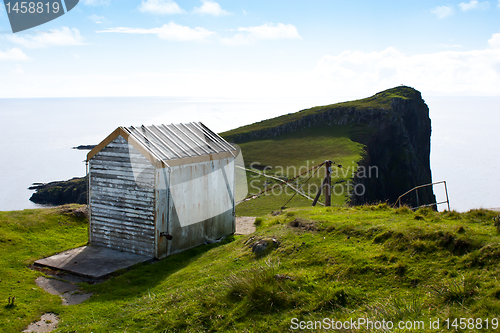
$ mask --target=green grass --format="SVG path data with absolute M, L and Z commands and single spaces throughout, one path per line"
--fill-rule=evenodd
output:
M 31 322 L 39 319 L 40 315 L 46 312 L 60 312 L 62 308 L 59 296 L 50 295 L 35 285 L 35 278 L 43 274 L 28 268 L 36 260 L 72 248 L 83 245 L 87 242 L 87 219 L 74 217 L 70 214 L 57 213 L 61 208 L 28 210 L 9 212 L 0 212 L 0 304 L 0 332 L 19 332 Z M 8 306 L 8 297 L 15 297 L 14 306 Z M 67 207 L 79 207 L 77 204 Z
M 321 126 L 310 129 L 286 134 L 274 139 L 257 140 L 240 144 L 246 168 L 269 167 L 266 173 L 274 176 L 292 178 L 326 160 L 331 160 L 337 164 L 341 164 L 343 168 L 333 167 L 332 184 L 338 183 L 346 189 L 342 192 L 338 186 L 338 195 L 332 195 L 332 205 L 344 205 L 349 198 L 347 194 L 347 183 L 353 179 L 352 175 L 357 169 L 357 164 L 364 156 L 364 145 L 353 140 L 360 132 L 369 133 L 371 129 L 349 126 Z M 294 192 L 290 189 L 286 192 L 283 186 L 256 199 L 241 203 L 236 208 L 237 216 L 261 216 L 280 209 L 288 200 Z M 271 179 L 248 172 L 247 179 L 250 194 L 256 194 L 281 182 Z M 323 166 L 306 185 L 305 181 L 312 174 L 307 174 L 299 178 L 299 185 L 304 185 L 303 190 L 313 198 L 324 177 L 325 171 Z M 311 201 L 296 195 L 287 206 L 292 207 L 305 207 L 311 205 Z M 324 202 L 323 194 L 319 201 Z
M 38 274 L 25 267 L 35 259 L 84 242 L 86 231 L 82 222 L 50 210 L 7 212 L 0 214 L 3 255 L 0 260 L 2 267 L 1 297 L 6 298 L 15 286 L 17 305 L 13 308 L 2 308 L 1 331 L 17 332 L 44 311 L 55 312 L 61 317 L 58 332 L 288 332 L 293 317 L 302 320 L 321 320 L 325 318 L 345 320 L 363 317 L 380 320 L 420 320 L 458 318 L 496 318 L 500 312 L 500 287 L 497 281 L 500 271 L 500 237 L 492 219 L 497 213 L 484 210 L 473 210 L 467 213 L 447 212 L 439 213 L 425 208 L 414 212 L 404 207 L 396 210 L 382 204 L 375 206 L 288 209 L 275 216 L 269 215 L 259 218 L 256 232 L 248 236 L 229 237 L 225 242 L 201 246 L 150 264 L 144 264 L 100 284 L 82 284 L 83 291 L 95 293 L 88 301 L 76 306 L 62 307 L 58 297 L 49 295 L 36 288 L 33 281 Z M 259 257 L 252 252 L 251 244 L 261 239 L 278 243 Z
M 308 161 L 311 167 L 328 159 L 339 164 L 349 165 L 354 161 L 359 160 L 364 151 L 364 146 L 350 138 L 360 129 L 349 126 L 343 126 L 333 125 L 331 126 L 320 126 L 304 130 L 294 133 L 288 133 L 273 139 L 258 140 L 240 144 L 245 162 L 247 166 L 256 162 L 263 166 L 270 166 L 274 169 L 279 166 L 285 168 L 285 174 L 287 167 L 293 167 L 298 168 L 302 166 L 306 166 Z

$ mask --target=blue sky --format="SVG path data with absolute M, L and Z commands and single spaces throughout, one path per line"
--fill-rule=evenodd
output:
M 0 11 L 0 97 L 152 96 L 244 98 L 309 98 L 335 96 L 364 96 L 401 84 L 412 86 L 428 95 L 500 95 L 500 1 L 270 1 L 253 1 L 83 0 L 71 11 L 48 23 L 16 34 L 12 34 L 4 6 Z

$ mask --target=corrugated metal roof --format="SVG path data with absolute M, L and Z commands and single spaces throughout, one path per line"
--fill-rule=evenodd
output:
M 131 135 L 142 144 L 155 156 L 159 159 L 165 161 L 187 157 L 191 157 L 235 151 L 235 148 L 200 122 L 196 123 L 193 122 L 185 124 L 156 125 L 135 127 L 133 126 L 123 128 Z
M 143 148 L 157 161 L 169 165 L 168 161 L 182 159 L 216 155 L 223 153 L 231 153 L 234 157 L 235 148 L 217 134 L 212 131 L 201 122 L 180 123 L 179 124 L 120 127 L 88 154 L 87 160 L 89 160 L 102 149 L 115 137 L 122 134 L 129 143 L 131 138 Z

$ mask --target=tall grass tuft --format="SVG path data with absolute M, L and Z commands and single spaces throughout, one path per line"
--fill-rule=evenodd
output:
M 431 286 L 431 292 L 436 296 L 441 299 L 443 303 L 447 304 L 451 304 L 455 303 L 458 304 L 463 305 L 466 300 L 472 297 L 477 293 L 479 285 L 479 281 L 476 277 L 472 276 L 461 276 L 460 280 L 445 280 Z
M 412 212 L 412 210 L 407 206 L 402 206 L 400 207 L 396 209 L 395 208 L 395 213 L 398 214 L 408 214 Z
M 413 295 L 408 298 L 395 297 L 389 298 L 383 300 L 367 306 L 366 311 L 367 317 L 375 318 L 379 320 L 383 319 L 394 322 L 417 318 L 423 314 L 424 306 L 421 300 L 415 295 Z
M 227 296 L 230 300 L 238 302 L 246 302 L 248 306 L 248 310 L 264 313 L 276 312 L 282 309 L 290 307 L 293 303 L 293 293 L 290 287 L 287 279 L 281 280 L 275 278 L 280 263 L 267 260 L 263 265 L 259 264 L 255 267 L 246 271 L 242 275 L 231 274 L 226 279 L 226 283 L 229 288 Z

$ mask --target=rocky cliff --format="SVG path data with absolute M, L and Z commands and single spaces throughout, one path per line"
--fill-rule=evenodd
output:
M 356 135 L 356 130 L 352 131 L 351 139 L 365 145 L 365 156 L 359 164 L 358 170 L 362 170 L 354 178 L 355 183 L 363 185 L 364 191 L 362 195 L 353 194 L 351 200 L 353 204 L 373 203 L 383 201 L 395 202 L 398 197 L 415 186 L 431 183 L 430 152 L 431 123 L 428 108 L 418 91 L 409 87 L 401 86 L 378 93 L 370 98 L 309 109 L 246 126 L 222 134 L 231 142 L 239 143 L 268 138 L 275 138 L 284 134 L 322 125 L 347 125 L 354 129 L 362 129 L 363 135 Z M 432 187 L 427 187 L 418 190 L 418 196 L 414 194 L 405 197 L 406 203 L 412 206 L 436 203 Z M 358 194 L 363 192 L 359 189 Z

